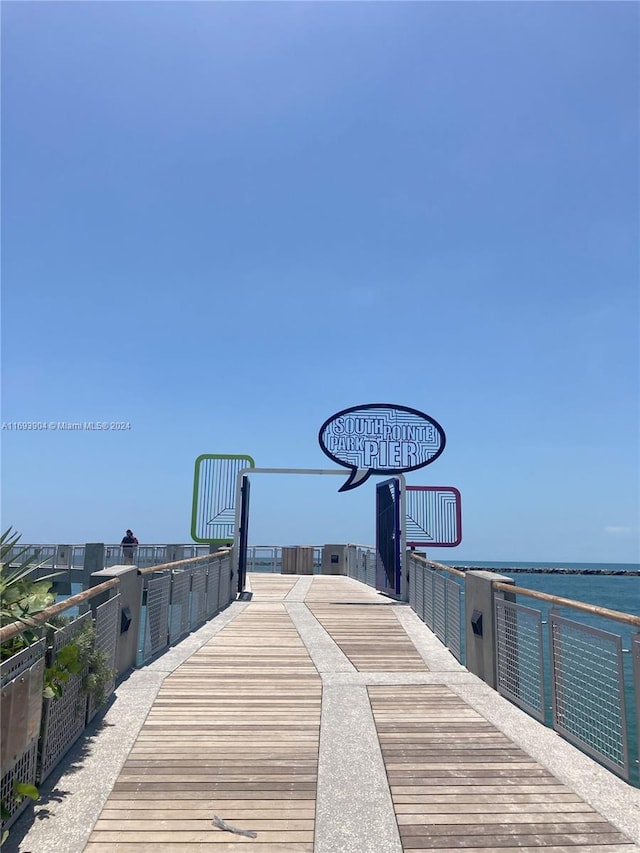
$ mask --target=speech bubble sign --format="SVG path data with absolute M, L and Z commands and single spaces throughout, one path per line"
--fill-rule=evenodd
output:
M 337 464 L 352 469 L 349 478 L 338 491 L 346 491 L 361 485 L 373 474 L 391 475 L 419 469 L 435 461 L 445 449 L 446 438 L 443 428 L 430 416 L 415 409 L 401 405 L 376 403 L 356 406 L 340 411 L 326 420 L 319 431 L 319 443 L 323 452 Z

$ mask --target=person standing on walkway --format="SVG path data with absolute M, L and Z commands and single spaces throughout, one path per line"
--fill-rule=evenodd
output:
M 134 548 L 138 545 L 138 540 L 130 529 L 126 529 L 126 533 L 121 542 L 124 562 L 125 565 L 133 565 Z

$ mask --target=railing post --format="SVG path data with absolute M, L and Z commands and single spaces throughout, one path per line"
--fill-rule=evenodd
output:
M 105 547 L 104 543 L 87 543 L 85 546 L 82 580 L 83 591 L 96 584 L 91 579 L 93 574 L 105 568 Z
M 493 587 L 495 581 L 514 585 L 514 579 L 487 571 L 475 570 L 465 572 L 465 606 L 466 668 L 487 683 L 491 688 L 496 689 L 497 681 L 496 670 L 497 650 L 494 613 L 494 595 L 499 594 L 509 600 L 515 600 L 515 596 L 509 593 L 495 593 Z
M 91 586 L 95 586 L 110 578 L 118 578 L 120 582 L 119 590 L 121 598 L 121 613 L 116 655 L 116 664 L 117 676 L 120 676 L 135 666 L 137 657 L 142 600 L 143 578 L 137 567 L 128 565 L 105 568 L 93 573 L 91 577 Z M 97 600 L 93 606 L 102 603 L 101 599 Z

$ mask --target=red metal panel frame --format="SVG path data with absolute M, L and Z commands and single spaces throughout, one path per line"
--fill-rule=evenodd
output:
M 406 491 L 449 492 L 453 494 L 455 499 L 455 509 L 456 529 L 457 535 L 455 541 L 451 542 L 423 541 L 411 541 L 407 540 L 406 545 L 409 547 L 456 547 L 462 542 L 462 525 L 461 496 L 460 492 L 457 488 L 449 486 L 416 486 L 406 485 Z

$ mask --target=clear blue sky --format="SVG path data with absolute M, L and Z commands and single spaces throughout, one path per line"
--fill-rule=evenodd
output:
M 122 421 L 132 426 L 124 432 L 2 431 L 2 516 L 29 541 L 118 541 L 129 526 L 143 542 L 189 541 L 193 462 L 200 453 L 250 453 L 262 467 L 331 467 L 316 440 L 322 422 L 341 408 L 380 401 L 414 407 L 434 417 L 447 432 L 447 449 L 433 465 L 408 475 L 408 483 L 457 486 L 463 497 L 464 539 L 460 548 L 431 553 L 441 560 L 639 561 L 639 210 L 638 5 L 632 3 L 2 3 L 2 421 Z M 341 495 L 337 478 L 264 478 L 254 483 L 251 543 L 373 542 L 374 480 Z

